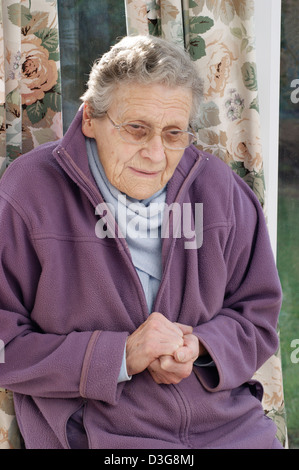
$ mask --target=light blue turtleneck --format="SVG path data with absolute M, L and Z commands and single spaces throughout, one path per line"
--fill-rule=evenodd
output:
M 155 298 L 160 284 L 162 273 L 161 248 L 161 228 L 166 196 L 166 188 L 164 188 L 149 198 L 141 201 L 133 199 L 122 193 L 109 182 L 99 158 L 95 139 L 86 139 L 87 151 L 90 169 L 105 202 L 113 205 L 115 212 L 115 217 L 121 232 L 124 234 L 131 253 L 132 260 L 138 274 L 143 287 L 148 307 L 149 313 L 151 313 L 153 308 Z

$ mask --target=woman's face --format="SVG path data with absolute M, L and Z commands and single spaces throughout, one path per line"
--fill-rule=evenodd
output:
M 132 122 L 149 126 L 155 129 L 154 135 L 148 143 L 138 145 L 125 142 L 107 116 L 100 118 L 89 118 L 88 105 L 84 107 L 82 130 L 85 135 L 96 140 L 99 156 L 107 177 L 111 184 L 120 191 L 133 198 L 140 199 L 146 199 L 164 187 L 173 174 L 185 150 L 171 150 L 162 146 L 161 131 L 166 128 L 173 128 L 183 130 L 188 130 L 190 113 L 192 102 L 192 94 L 190 90 L 182 87 L 172 88 L 161 85 L 154 85 L 148 86 L 136 84 L 133 85 L 121 85 L 116 89 L 112 106 L 108 110 L 109 117 L 118 125 L 124 123 Z

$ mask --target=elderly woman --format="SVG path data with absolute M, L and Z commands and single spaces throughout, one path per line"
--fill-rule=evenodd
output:
M 62 141 L 44 145 L 17 159 L 6 171 L 0 185 L 1 240 L 0 305 L 1 338 L 5 344 L 5 363 L 0 365 L 0 385 L 13 391 L 19 426 L 27 448 L 144 448 L 181 449 L 210 448 L 279 448 L 275 425 L 264 413 L 261 405 L 262 387 L 251 379 L 254 373 L 278 347 L 276 325 L 281 303 L 280 285 L 261 208 L 252 191 L 220 159 L 199 151 L 192 145 L 195 139 L 190 126 L 196 117 L 202 93 L 200 82 L 188 56 L 183 50 L 158 38 L 137 36 L 123 39 L 93 66 L 82 106 Z

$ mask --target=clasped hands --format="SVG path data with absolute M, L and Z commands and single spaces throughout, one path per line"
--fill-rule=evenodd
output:
M 191 374 L 194 361 L 201 355 L 206 354 L 206 350 L 201 344 L 196 336 L 192 334 L 193 328 L 190 326 L 178 323 L 173 323 L 161 314 L 157 312 L 153 312 L 144 323 L 127 338 L 126 354 L 127 374 L 133 375 L 148 369 L 155 382 L 159 384 L 176 384 Z

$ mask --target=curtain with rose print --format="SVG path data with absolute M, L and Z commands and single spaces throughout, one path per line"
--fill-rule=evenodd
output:
M 265 207 L 265 190 L 263 164 L 260 134 L 260 122 L 256 65 L 254 23 L 254 0 L 125 0 L 126 14 L 127 34 L 149 34 L 161 36 L 182 46 L 188 51 L 198 70 L 199 76 L 204 80 L 204 98 L 200 108 L 199 119 L 197 125 L 198 148 L 214 154 L 223 160 L 238 174 L 242 177 L 255 193 L 263 207 Z M 287 438 L 280 353 L 279 351 L 254 375 L 264 386 L 263 404 L 266 414 L 276 422 L 278 429 L 278 438 L 286 447 Z
M 8 164 L 20 155 L 45 142 L 55 140 L 62 136 L 61 100 L 57 2 L 46 0 L 0 0 L 0 175 L 4 171 Z
M 15 158 L 40 144 L 60 138 L 62 134 L 59 47 L 57 8 L 56 0 L 0 0 L 0 176 Z M 21 439 L 16 420 L 13 402 L 13 394 L 9 391 L 0 388 L 0 449 L 21 448 Z M 0 366 L 5 357 L 0 345 Z

